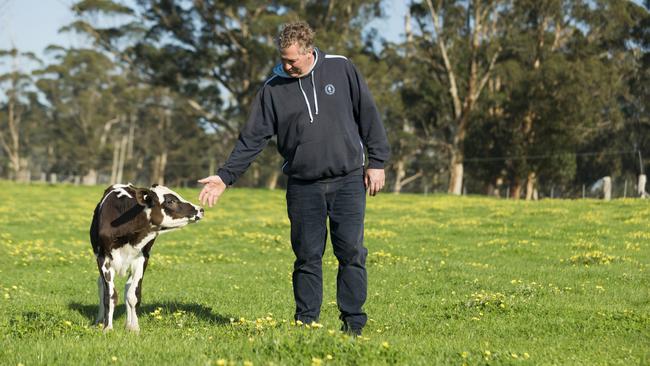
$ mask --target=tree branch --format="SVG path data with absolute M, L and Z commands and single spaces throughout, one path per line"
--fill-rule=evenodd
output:
M 453 100 L 454 112 L 456 118 L 459 118 L 462 112 L 461 102 L 459 97 L 455 74 L 449 58 L 445 44 L 443 39 L 438 15 L 433 5 L 431 0 L 426 0 L 427 4 L 429 8 L 431 17 L 433 21 L 434 29 L 436 34 L 435 41 L 437 43 L 440 50 L 449 79 L 449 92 Z

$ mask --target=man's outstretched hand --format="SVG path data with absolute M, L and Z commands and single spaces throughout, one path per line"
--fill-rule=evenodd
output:
M 226 190 L 227 186 L 218 175 L 214 175 L 198 180 L 198 182 L 204 184 L 204 186 L 199 195 L 199 200 L 203 206 L 204 205 L 208 204 L 209 208 L 216 204 L 219 198 L 223 193 Z
M 384 187 L 385 181 L 385 174 L 384 169 L 367 169 L 364 177 L 365 187 L 368 192 L 370 196 L 374 196 Z

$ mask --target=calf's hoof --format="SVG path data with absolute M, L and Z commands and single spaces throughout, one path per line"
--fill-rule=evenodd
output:
M 140 332 L 140 330 L 139 325 L 131 325 L 127 324 L 126 327 L 127 330 L 131 332 L 136 333 L 136 334 Z

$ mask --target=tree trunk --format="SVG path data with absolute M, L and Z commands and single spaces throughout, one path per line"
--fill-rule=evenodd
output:
M 270 175 L 267 181 L 267 188 L 271 190 L 272 190 L 276 189 L 280 174 L 280 172 L 278 169 L 274 169 Z
M 120 147 L 120 148 L 117 171 L 117 177 L 116 179 L 118 183 L 124 183 L 123 180 L 123 175 L 125 159 L 127 145 L 128 141 L 127 136 L 122 136 Z
M 462 191 L 463 181 L 463 157 L 462 153 L 459 149 L 455 149 L 452 153 L 451 163 L 450 168 L 450 179 L 449 184 L 448 193 L 455 195 L 461 195 Z
M 151 183 L 155 183 L 161 185 L 165 184 L 164 178 L 167 160 L 167 152 L 165 149 L 161 154 L 156 156 L 153 163 L 153 171 L 152 176 Z
M 31 171 L 29 167 L 29 160 L 25 158 L 20 158 L 19 163 L 19 169 L 17 174 L 16 179 L 18 182 L 29 183 L 31 180 Z
M 96 169 L 90 169 L 87 173 L 87 174 L 82 177 L 82 184 L 85 185 L 96 185 L 97 183 L 97 178 L 98 174 Z
M 117 180 L 118 161 L 120 153 L 119 148 L 120 150 L 120 145 L 118 141 L 114 141 L 114 148 L 113 153 L 112 166 L 110 184 L 112 185 L 118 183 Z
M 0 129 L 0 142 L 9 160 L 11 172 L 11 178 L 18 180 L 21 173 L 20 142 L 19 128 L 21 117 L 20 119 L 21 113 L 16 111 L 16 105 L 13 93 L 10 90 L 9 95 L 8 112 L 7 121 L 9 133 L 9 141 L 6 140 L 2 129 Z M 11 86 L 15 87 L 14 82 Z
M 611 200 L 612 186 L 612 182 L 611 177 L 607 176 L 603 178 L 603 198 L 606 202 L 607 201 Z
M 647 198 L 648 194 L 646 191 L 646 185 L 647 179 L 645 174 L 640 174 L 638 178 L 637 193 L 638 197 L 643 198 Z
M 534 194 L 536 183 L 536 173 L 534 172 L 529 172 L 527 180 L 526 191 L 526 200 L 528 201 L 534 199 L 535 199 Z
M 405 163 L 403 159 L 399 159 L 395 164 L 395 182 L 393 188 L 393 193 L 398 194 L 401 192 L 402 186 L 402 181 L 406 174 L 405 169 Z
M 521 181 L 519 178 L 515 178 L 514 182 L 513 183 L 512 188 L 510 192 L 510 197 L 516 200 L 519 200 L 521 196 L 521 192 L 522 186 Z

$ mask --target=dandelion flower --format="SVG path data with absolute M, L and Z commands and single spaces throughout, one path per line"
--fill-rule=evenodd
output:
M 389 347 L 389 343 L 385 341 L 381 343 L 382 347 L 388 349 Z

